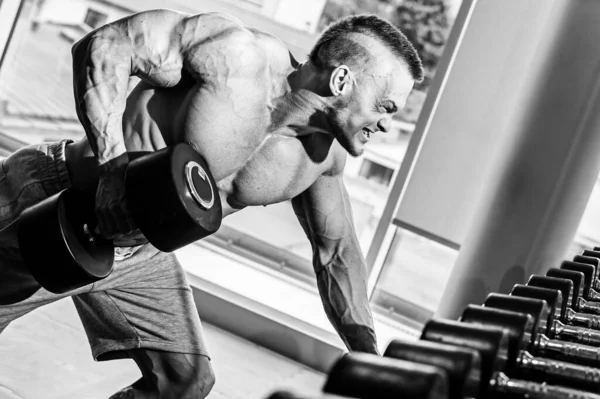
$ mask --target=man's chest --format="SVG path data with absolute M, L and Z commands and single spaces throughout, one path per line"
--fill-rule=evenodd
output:
M 335 161 L 337 148 L 332 144 L 326 149 L 318 139 L 275 136 L 269 136 L 240 169 L 236 172 L 218 182 L 221 197 L 235 207 L 266 205 L 288 200 L 300 194 L 315 182 L 317 178 L 331 169 Z

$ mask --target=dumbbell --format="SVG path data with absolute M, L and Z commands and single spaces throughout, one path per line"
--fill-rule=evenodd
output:
M 443 359 L 438 361 L 432 356 L 430 362 L 436 362 L 437 367 L 443 367 L 446 363 L 451 370 L 446 369 L 450 384 L 458 385 L 467 383 L 474 386 L 464 391 L 477 391 L 476 399 L 502 398 L 556 399 L 560 398 L 600 399 L 600 395 L 561 386 L 549 385 L 526 380 L 509 378 L 505 372 L 510 370 L 511 366 L 507 362 L 509 340 L 507 331 L 496 327 L 490 327 L 450 320 L 432 319 L 425 324 L 421 336 L 421 340 L 435 342 L 453 346 L 466 348 L 476 351 L 480 357 L 479 376 L 478 384 L 471 379 L 479 373 L 470 371 L 460 375 L 453 372 L 452 368 L 457 363 L 452 354 L 444 355 L 445 351 L 441 350 L 438 355 Z M 402 357 L 402 350 L 408 350 L 409 344 L 395 351 Z M 472 365 L 477 369 L 477 361 L 473 360 Z M 457 375 L 461 376 L 459 381 L 453 380 Z M 414 350 L 420 350 L 417 343 Z
M 409 341 L 396 339 L 389 344 L 384 353 L 384 357 L 391 358 L 439 367 L 446 371 L 448 378 L 449 398 L 467 398 L 476 397 L 484 391 L 481 387 L 481 356 L 478 351 L 466 347 L 421 340 L 417 341 L 413 340 Z
M 594 280 L 592 284 L 592 288 L 596 290 L 600 290 L 600 273 L 598 269 L 600 265 L 600 251 L 585 250 L 579 255 L 574 256 L 573 261 L 575 262 L 589 264 L 595 267 L 596 271 Z
M 600 369 L 575 364 L 541 357 L 535 357 L 529 352 L 535 350 L 534 318 L 529 314 L 473 305 L 469 305 L 463 312 L 460 318 L 461 322 L 477 324 L 485 326 L 501 328 L 507 331 L 509 337 L 506 376 L 531 380 L 538 382 L 546 382 L 552 385 L 561 385 L 583 390 L 600 390 Z
M 600 271 L 598 270 L 600 266 L 600 251 L 596 250 L 584 250 L 580 255 L 576 255 L 573 259 L 574 262 L 583 263 L 589 264 L 595 267 L 596 271 L 595 276 L 592 283 L 592 288 L 596 290 L 600 290 Z
M 324 394 L 316 395 L 311 395 L 301 394 L 287 390 L 278 390 L 269 395 L 266 399 L 338 399 L 347 398 L 349 397 L 344 397 L 336 395 Z
M 550 338 L 554 336 L 552 329 L 554 322 L 553 313 L 549 311 L 548 304 L 544 300 L 501 294 L 493 293 L 488 295 L 483 306 L 528 314 L 532 316 L 534 320 L 534 328 L 532 334 L 532 344 L 529 350 L 530 353 L 536 356 L 544 357 L 591 366 L 600 366 L 600 349 L 593 346 Z
M 566 261 L 562 262 L 560 268 L 566 270 L 578 271 L 584 274 L 583 296 L 588 300 L 597 302 L 600 301 L 600 293 L 596 290 L 600 284 L 598 281 L 598 268 L 596 262 L 593 261 L 598 258 L 587 256 L 579 255 L 574 257 L 574 261 Z M 590 251 L 584 251 L 584 253 L 590 253 Z
M 383 357 L 376 355 L 364 353 L 350 353 L 338 359 L 330 370 L 323 388 L 324 393 L 363 399 L 448 399 L 448 377 L 446 372 L 439 367 L 425 364 Z
M 573 282 L 573 295 L 571 303 L 571 308 L 578 312 L 593 315 L 599 315 L 600 307 L 600 302 L 597 302 L 586 300 L 584 296 L 586 286 L 584 273 L 577 271 L 556 268 L 552 268 L 547 271 L 546 276 L 551 277 L 562 278 L 570 280 Z
M 576 312 L 571 305 L 580 303 L 579 292 L 574 289 L 573 280 L 568 278 L 562 278 L 536 275 L 532 275 L 526 285 L 543 288 L 558 290 L 562 292 L 563 303 L 561 308 L 561 312 L 558 316 L 561 321 L 566 324 L 583 327 L 594 330 L 600 329 L 600 316 L 592 314 L 582 313 Z M 568 271 L 560 270 L 559 276 Z M 595 334 L 599 334 L 600 332 L 596 331 Z M 600 334 L 597 338 L 600 339 Z
M 186 144 L 181 143 L 145 155 L 131 161 L 127 167 L 125 176 L 126 196 L 133 219 L 147 240 L 161 251 L 170 252 L 212 234 L 221 226 L 222 208 L 215 181 L 201 155 Z M 95 194 L 68 188 L 24 210 L 18 220 L 18 240 L 22 256 L 34 278 L 47 290 L 54 293 L 64 293 L 107 277 L 112 271 L 114 260 L 114 244 L 93 232 L 96 224 L 95 209 Z
M 566 312 L 566 305 L 568 301 L 568 297 L 563 296 L 564 292 L 558 289 L 529 285 L 515 284 L 510 295 L 545 300 L 548 304 L 552 315 L 548 321 L 548 329 L 546 335 L 550 338 L 571 341 L 593 346 L 600 346 L 600 331 L 596 331 L 585 327 L 569 325 L 562 322 L 565 318 Z
M 596 268 L 592 264 L 572 261 L 563 261 L 560 266 L 560 269 L 580 272 L 584 274 L 583 297 L 587 300 L 596 302 L 600 301 L 600 294 L 594 288 L 596 280 Z M 600 303 L 598 309 L 598 312 L 600 312 Z

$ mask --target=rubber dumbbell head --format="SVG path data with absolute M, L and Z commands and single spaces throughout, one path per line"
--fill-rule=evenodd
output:
M 126 195 L 134 221 L 151 244 L 163 252 L 171 252 L 214 233 L 219 229 L 222 219 L 222 208 L 216 183 L 207 164 L 201 155 L 187 144 L 180 143 L 151 153 L 131 161 L 126 170 Z
M 343 399 L 348 397 L 337 396 L 339 395 L 324 394 L 314 395 L 302 394 L 294 392 L 287 390 L 278 390 L 267 397 L 267 399 Z
M 493 375 L 497 372 L 505 370 L 507 363 L 509 338 L 507 334 L 504 330 L 463 323 L 458 321 L 438 319 L 434 319 L 427 322 L 422 331 L 421 340 L 437 342 L 449 345 L 469 348 L 478 351 L 481 357 L 481 379 L 483 383 L 480 387 L 480 397 L 485 397 L 489 388 L 487 382 L 491 380 Z
M 551 313 L 547 303 L 545 301 L 536 299 L 506 295 L 506 294 L 491 293 L 486 298 L 484 302 L 484 306 L 499 309 L 528 314 L 534 318 L 534 325 L 533 334 L 535 335 L 547 333 L 549 328 L 548 321 Z
M 24 210 L 18 218 L 18 240 L 22 257 L 30 272 L 40 285 L 52 293 L 62 294 L 106 278 L 112 271 L 114 260 L 114 250 L 112 242 L 99 237 L 91 239 L 88 226 L 92 226 L 96 219 L 94 210 L 95 196 L 85 192 L 72 189 L 66 189 Z
M 584 290 L 584 277 L 583 273 L 569 270 L 554 268 L 552 268 L 547 271 L 546 276 L 551 277 L 566 279 L 570 280 L 573 284 L 573 294 L 570 306 L 574 309 L 578 308 L 579 299 L 583 298 Z
M 596 271 L 595 267 L 589 264 L 569 261 L 563 261 L 560 266 L 560 269 L 567 270 L 576 271 L 580 272 L 584 274 L 584 292 L 583 294 L 585 299 L 591 299 L 595 300 L 600 299 L 600 297 L 597 292 L 593 288 L 593 283 L 595 280 L 595 275 Z
M 481 382 L 481 358 L 479 352 L 469 348 L 443 344 L 438 342 L 397 340 L 391 342 L 386 349 L 383 356 L 438 367 L 446 372 L 448 376 L 449 392 L 449 397 L 454 398 L 475 397 L 479 391 Z
M 325 393 L 362 399 L 395 399 L 399 397 L 409 399 L 448 399 L 448 385 L 447 374 L 440 368 L 428 365 L 394 359 L 363 353 L 351 353 L 342 357 L 337 361 L 329 372 L 328 377 L 323 388 Z
M 562 298 L 560 310 L 558 313 L 561 320 L 565 317 L 567 310 L 571 305 L 570 305 L 573 301 L 573 296 L 574 292 L 573 287 L 573 283 L 571 280 L 552 277 L 535 275 L 531 275 L 526 286 L 558 290 L 560 293 L 561 291 Z
M 503 329 L 507 331 L 509 342 L 507 360 L 508 365 L 505 371 L 509 375 L 513 374 L 511 369 L 516 363 L 520 352 L 530 350 L 533 339 L 535 324 L 535 320 L 531 315 L 524 313 L 520 313 L 499 309 L 489 308 L 473 305 L 469 305 L 463 312 L 459 320 L 463 322 L 476 324 Z
M 515 284 L 512 289 L 510 295 L 513 296 L 544 300 L 548 304 L 550 311 L 550 315 L 547 322 L 550 327 L 555 319 L 561 320 L 562 315 L 562 309 L 563 299 L 561 291 L 553 289 L 549 289 L 519 284 Z

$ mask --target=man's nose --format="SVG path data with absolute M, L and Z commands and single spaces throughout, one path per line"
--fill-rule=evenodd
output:
M 392 122 L 391 117 L 387 117 L 380 119 L 378 122 L 378 130 L 379 130 L 386 133 L 390 131 L 391 129 Z

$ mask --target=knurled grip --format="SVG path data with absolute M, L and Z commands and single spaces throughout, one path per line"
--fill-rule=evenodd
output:
M 579 298 L 578 302 L 578 306 L 579 310 L 585 313 L 600 314 L 600 302 L 594 302 L 588 301 L 582 298 Z
M 588 298 L 586 299 L 593 301 L 600 301 L 600 293 L 594 290 L 595 289 L 590 289 L 589 291 Z
M 582 344 L 550 339 L 543 334 L 539 334 L 536 338 L 534 344 L 535 348 L 540 355 L 543 356 L 555 357 L 562 360 L 573 361 L 577 363 L 583 363 L 594 366 L 600 366 L 600 348 L 598 348 Z
M 493 391 L 514 395 L 514 397 L 525 397 L 529 399 L 600 399 L 600 395 L 595 394 L 590 392 L 577 390 L 558 386 L 549 385 L 522 380 L 510 379 L 503 373 L 496 373 L 490 382 L 490 386 Z
M 552 381 L 552 378 L 556 378 L 560 381 L 568 380 L 572 384 L 579 387 L 584 386 L 600 386 L 600 369 L 580 365 L 568 362 L 564 362 L 546 358 L 536 357 L 525 351 L 521 351 L 517 360 L 518 365 L 526 371 L 532 371 L 539 372 L 549 380 Z
M 565 340 L 579 343 L 596 347 L 600 346 L 600 331 L 596 331 L 588 328 L 576 326 L 566 325 L 556 320 L 553 324 L 552 330 L 556 339 Z
M 573 309 L 569 308 L 566 312 L 566 321 L 567 323 L 585 327 L 591 329 L 600 330 L 600 316 L 592 314 L 586 313 L 579 313 L 574 311 Z

